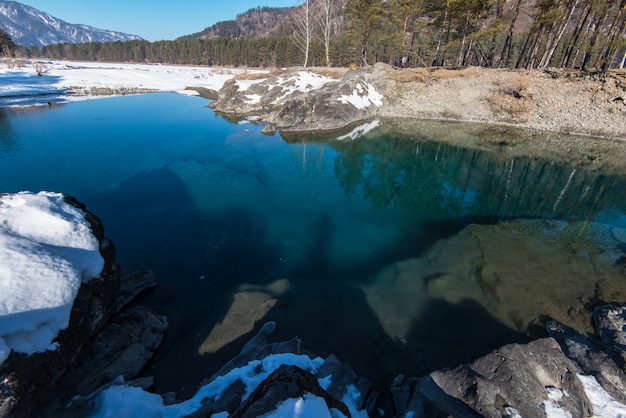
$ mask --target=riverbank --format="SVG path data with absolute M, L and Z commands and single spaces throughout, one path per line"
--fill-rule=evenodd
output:
M 551 69 L 541 70 L 514 70 L 471 67 L 459 70 L 438 69 L 431 71 L 424 69 L 406 69 L 388 72 L 388 77 L 395 82 L 395 88 L 379 112 L 379 116 L 413 117 L 499 124 L 556 132 L 626 139 L 626 70 L 611 70 L 604 74 L 591 74 L 568 70 Z
M 558 69 L 532 70 L 489 69 L 476 67 L 454 70 L 442 69 L 396 69 L 379 63 L 373 76 L 384 89 L 380 93 L 385 97 L 372 114 L 381 117 L 390 117 L 464 121 L 512 126 L 555 132 L 621 139 L 626 138 L 626 70 L 611 70 L 604 74 L 594 74 Z M 42 97 L 61 96 L 55 101 L 85 100 L 89 98 L 162 91 L 173 91 L 185 94 L 195 94 L 199 91 L 211 98 L 232 78 L 248 86 L 265 78 L 286 79 L 295 74 L 309 73 L 324 77 L 330 81 L 339 79 L 347 73 L 357 73 L 362 69 L 328 68 L 257 70 L 135 64 L 80 62 L 16 62 L 4 59 L 0 65 L 0 97 L 2 106 L 16 104 L 23 106 L 47 102 Z

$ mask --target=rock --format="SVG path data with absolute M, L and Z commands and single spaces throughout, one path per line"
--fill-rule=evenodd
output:
M 626 377 L 624 373 L 612 358 L 603 350 L 599 341 L 594 340 L 567 326 L 556 321 L 549 321 L 546 325 L 549 335 L 558 342 L 564 354 L 578 365 L 586 375 L 594 376 L 603 388 L 614 398 L 620 402 L 626 404 Z
M 385 74 L 393 69 L 390 65 L 377 62 L 374 66 L 346 72 L 338 82 L 330 83 L 310 92 L 306 95 L 300 95 L 287 101 L 278 111 L 270 114 L 267 118 L 268 125 L 265 130 L 277 129 L 283 132 L 321 131 L 339 129 L 375 117 L 384 101 L 384 96 L 390 94 L 396 83 L 385 78 Z
M 625 370 L 626 358 L 626 304 L 611 304 L 594 309 L 593 318 L 598 333 L 608 353 L 612 355 L 622 369 Z
M 464 416 L 471 417 L 480 416 L 498 418 L 505 416 L 546 417 L 546 408 L 557 408 L 567 411 L 573 416 L 590 416 L 590 406 L 581 384 L 576 375 L 582 371 L 578 366 L 564 355 L 556 341 L 551 338 L 543 338 L 524 345 L 510 344 L 469 364 L 459 366 L 451 370 L 434 372 L 422 379 L 410 379 L 403 384 L 402 379 L 394 385 L 394 393 L 400 417 L 412 411 L 415 416 Z
M 113 306 L 114 312 L 118 312 L 129 303 L 147 290 L 155 287 L 157 283 L 151 271 L 137 271 L 139 272 L 134 272 L 124 278 L 121 282 L 121 286 Z
M 414 416 L 428 418 L 442 418 L 451 416 L 457 418 L 476 418 L 481 416 L 460 400 L 453 397 L 447 394 L 428 376 L 421 378 L 416 378 L 399 375 L 394 380 L 391 390 L 392 390 L 395 408 L 398 413 L 396 416 L 407 416 L 412 412 Z
M 152 356 L 153 352 L 160 344 L 167 326 L 167 320 L 145 307 L 137 306 L 122 312 L 114 317 L 105 327 L 81 352 L 74 365 L 63 377 L 57 386 L 57 393 L 65 393 L 70 397 L 74 395 L 85 396 L 119 376 L 123 376 L 125 381 L 134 378 Z
M 268 125 L 265 131 L 272 129 L 277 129 L 281 131 L 303 131 L 332 130 L 341 128 L 359 121 L 370 119 L 376 115 L 376 111 L 383 104 L 383 97 L 371 84 L 359 78 L 345 78 L 338 82 L 326 85 L 319 89 L 292 99 L 288 101 L 277 111 L 270 114 L 267 118 Z
M 303 397 L 307 393 L 324 399 L 329 409 L 336 409 L 342 413 L 345 417 L 352 417 L 346 405 L 332 397 L 328 392 L 321 388 L 316 377 L 310 373 L 295 366 L 282 365 L 276 370 L 256 388 L 250 396 L 236 410 L 231 416 L 233 418 L 255 418 L 274 410 L 279 403 L 291 398 L 298 398 Z
M 318 372 L 317 377 L 322 378 L 332 375 L 332 381 L 327 389 L 328 393 L 336 399 L 343 399 L 347 392 L 348 387 L 352 386 L 358 390 L 361 396 L 356 405 L 357 409 L 364 409 L 368 411 L 368 416 L 373 416 L 377 400 L 381 390 L 373 385 L 369 380 L 357 374 L 350 365 L 340 362 L 334 355 L 330 355 L 326 360 Z
M 104 229 L 99 219 L 86 210 L 85 206 L 71 197 L 65 196 L 66 202 L 85 211 L 85 219 L 90 223 L 92 231 L 100 243 L 100 252 L 104 260 L 104 265 L 101 277 L 82 284 L 74 301 L 68 327 L 60 332 L 55 340 L 59 345 L 59 349 L 28 355 L 13 352 L 0 367 L 0 416 L 24 417 L 31 416 L 50 392 L 58 380 L 72 363 L 87 341 L 100 330 L 114 313 L 113 303 L 120 286 L 120 271 L 115 259 L 115 247 L 104 235 Z
M 223 375 L 235 368 L 241 367 L 253 360 L 260 360 L 271 354 L 288 353 L 301 354 L 301 346 L 302 342 L 299 338 L 295 337 L 291 340 L 283 342 L 270 342 L 269 338 L 275 330 L 276 325 L 275 322 L 266 322 L 256 336 L 252 338 L 249 342 L 245 344 L 238 356 L 228 362 L 218 371 L 217 375 Z
M 305 71 L 277 75 L 258 80 L 247 80 L 245 89 L 241 88 L 238 80 L 231 80 L 225 83 L 219 93 L 219 99 L 210 105 L 218 112 L 233 115 L 258 115 L 267 122 L 264 132 L 272 132 L 277 129 L 286 132 L 321 131 L 339 129 L 358 122 L 373 118 L 383 105 L 384 94 L 389 94 L 396 83 L 385 78 L 384 74 L 392 69 L 388 65 L 379 63 L 371 67 L 346 72 L 340 80 L 327 79 L 314 73 L 306 72 L 307 77 L 317 77 L 316 85 L 302 86 L 297 76 Z

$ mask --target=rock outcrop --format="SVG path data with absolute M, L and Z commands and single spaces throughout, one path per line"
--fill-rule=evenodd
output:
M 247 116 L 254 115 L 267 122 L 264 132 L 272 132 L 276 130 L 292 132 L 335 130 L 355 123 L 373 118 L 383 104 L 385 94 L 389 94 L 396 83 L 385 79 L 384 74 L 392 67 L 378 62 L 372 67 L 349 71 L 337 80 L 303 71 L 256 80 L 229 80 L 220 90 L 218 99 L 210 105 L 216 112 L 231 115 Z
M 379 387 L 356 374 L 352 368 L 332 355 L 325 359 L 311 359 L 318 366 L 306 370 L 291 364 L 279 365 L 251 388 L 249 378 L 265 369 L 264 361 L 274 355 L 303 353 L 300 339 L 276 343 L 269 342 L 276 325 L 268 322 L 239 354 L 210 379 L 202 383 L 201 398 L 193 397 L 202 406 L 189 417 L 207 417 L 217 413 L 240 418 L 263 416 L 287 404 L 294 410 L 308 399 L 315 398 L 329 416 L 408 417 L 463 417 L 512 418 L 518 417 L 543 418 L 547 416 L 578 417 L 594 416 L 603 417 L 623 416 L 626 412 L 626 380 L 621 360 L 625 331 L 621 328 L 626 305 L 608 305 L 594 310 L 594 320 L 599 335 L 587 336 L 556 321 L 549 321 L 546 327 L 551 337 L 541 338 L 526 344 L 508 344 L 472 362 L 449 369 L 438 370 L 422 377 L 397 376 L 390 388 Z M 214 391 L 204 389 L 216 382 L 227 382 L 217 397 Z
M 626 381 L 620 359 L 621 342 L 625 335 L 626 330 L 621 329 L 619 323 L 624 319 L 624 305 L 609 305 L 593 311 L 599 336 L 588 337 L 556 321 L 548 321 L 547 328 L 551 337 L 539 339 L 527 344 L 513 344 L 505 346 L 471 363 L 462 365 L 450 370 L 440 370 L 420 378 L 396 377 L 392 388 L 397 416 L 406 416 L 412 412 L 413 416 L 434 417 L 501 417 L 590 416 L 609 416 L 626 411 Z M 611 334 L 609 339 L 600 336 Z M 599 398 L 605 403 L 599 404 Z
M 66 196 L 65 201 L 85 212 L 85 218 L 90 224 L 93 233 L 99 242 L 99 249 L 104 261 L 104 267 L 99 277 L 82 284 L 73 305 L 68 327 L 60 332 L 55 340 L 59 348 L 29 355 L 12 352 L 0 367 L 0 417 L 57 416 L 61 416 L 66 402 L 79 391 L 88 393 L 120 374 L 130 379 L 137 374 L 160 342 L 167 324 L 164 319 L 145 309 L 135 308 L 126 311 L 121 310 L 141 292 L 156 284 L 152 275 L 147 272 L 136 273 L 121 279 L 121 271 L 116 261 L 114 244 L 104 236 L 104 228 L 98 217 L 86 210 L 85 206 L 70 196 Z M 59 411 L 52 413 L 45 412 L 59 406 Z

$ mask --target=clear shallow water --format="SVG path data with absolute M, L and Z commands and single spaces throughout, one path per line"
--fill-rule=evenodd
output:
M 571 299 L 583 303 L 624 297 L 622 258 L 626 248 L 625 179 L 569 163 L 505 152 L 515 133 L 496 132 L 503 139 L 497 147 L 464 147 L 431 139 L 456 135 L 460 125 L 424 124 L 397 131 L 384 124 L 369 136 L 352 142 L 326 138 L 265 136 L 258 125 L 229 123 L 205 107 L 206 100 L 171 94 L 153 94 L 16 110 L 0 110 L 0 183 L 2 192 L 51 190 L 72 194 L 102 219 L 125 273 L 141 269 L 153 270 L 161 286 L 143 302 L 169 317 L 170 327 L 166 340 L 144 374 L 157 376 L 157 389 L 191 395 L 196 384 L 230 358 L 265 320 L 277 320 L 279 339 L 303 338 L 305 348 L 323 356 L 334 353 L 374 380 L 387 381 L 398 373 L 418 374 L 479 356 L 502 344 L 525 339 L 539 328 L 535 317 L 563 315 L 558 319 L 575 321 L 580 319 L 567 313 Z

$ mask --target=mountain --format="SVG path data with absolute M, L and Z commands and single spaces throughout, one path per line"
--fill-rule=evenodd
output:
M 256 38 L 274 35 L 280 35 L 289 34 L 293 31 L 292 27 L 288 22 L 294 7 L 256 7 L 238 15 L 235 20 L 221 21 L 209 27 L 198 33 L 186 36 L 183 38 L 198 38 L 202 39 L 213 38 L 238 38 L 242 37 L 251 38 Z
M 115 41 L 142 40 L 139 36 L 95 28 L 87 25 L 67 23 L 33 7 L 12 1 L 0 1 L 0 28 L 7 32 L 16 44 L 24 46 L 41 46 L 59 43 L 111 42 Z

